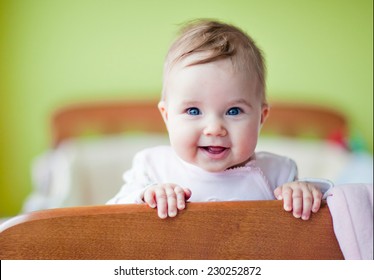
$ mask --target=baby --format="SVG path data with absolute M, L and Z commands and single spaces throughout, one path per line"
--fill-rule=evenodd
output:
M 265 94 L 265 66 L 261 51 L 250 37 L 236 27 L 216 21 L 200 20 L 188 24 L 171 47 L 165 60 L 162 98 L 158 106 L 168 131 L 171 145 L 152 148 L 141 151 L 135 156 L 132 169 L 124 174 L 125 183 L 121 190 L 108 204 L 131 203 L 145 203 L 156 209 L 160 218 L 172 217 L 185 208 L 186 201 L 218 201 L 283 199 L 284 210 L 293 212 L 294 217 L 308 220 L 312 212 L 317 212 L 320 208 L 322 193 L 315 183 L 297 181 L 297 168 L 295 162 L 288 158 L 265 152 L 254 153 L 260 130 L 269 112 Z

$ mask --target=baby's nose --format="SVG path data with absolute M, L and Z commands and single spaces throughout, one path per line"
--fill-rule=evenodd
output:
M 207 123 L 204 129 L 204 134 L 210 136 L 225 136 L 227 135 L 227 131 L 222 121 L 215 119 L 216 120 L 212 120 Z

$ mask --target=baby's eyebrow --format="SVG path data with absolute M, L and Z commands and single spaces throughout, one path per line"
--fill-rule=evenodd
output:
M 238 105 L 244 105 L 249 107 L 253 107 L 252 104 L 245 99 L 243 98 L 239 98 L 241 99 L 233 100 L 229 102 L 228 103 L 229 106 Z
M 201 102 L 190 100 L 184 100 L 186 101 L 182 101 L 181 104 L 184 107 L 194 107 L 199 105 L 200 103 Z

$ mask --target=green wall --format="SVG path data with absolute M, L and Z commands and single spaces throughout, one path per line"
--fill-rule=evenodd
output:
M 30 165 L 33 158 L 47 149 L 50 142 L 48 120 L 52 111 L 63 104 L 76 101 L 127 98 L 157 97 L 160 91 L 163 59 L 168 47 L 176 32 L 178 24 L 190 19 L 201 17 L 221 19 L 240 26 L 253 36 L 265 53 L 268 65 L 268 92 L 270 99 L 295 100 L 324 104 L 342 111 L 349 117 L 352 134 L 363 138 L 372 152 L 373 148 L 373 0 L 344 1 L 340 0 L 227 0 L 192 0 L 188 1 L 168 0 L 105 0 L 100 1 L 78 0 L 1 0 L 0 8 L 0 217 L 18 213 L 24 199 L 31 190 Z

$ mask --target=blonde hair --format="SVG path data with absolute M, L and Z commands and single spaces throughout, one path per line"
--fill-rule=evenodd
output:
M 207 63 L 226 58 L 230 58 L 236 71 L 247 71 L 249 78 L 255 78 L 259 81 L 258 93 L 261 97 L 264 104 L 266 104 L 265 87 L 265 81 L 266 71 L 264 59 L 262 52 L 256 45 L 253 39 L 240 29 L 232 25 L 212 20 L 201 19 L 190 22 L 181 29 L 179 37 L 174 41 L 169 50 L 166 57 L 164 67 L 164 76 L 162 98 L 165 98 L 168 75 L 176 64 L 193 54 L 204 53 L 204 56 L 187 65 L 189 66 Z

